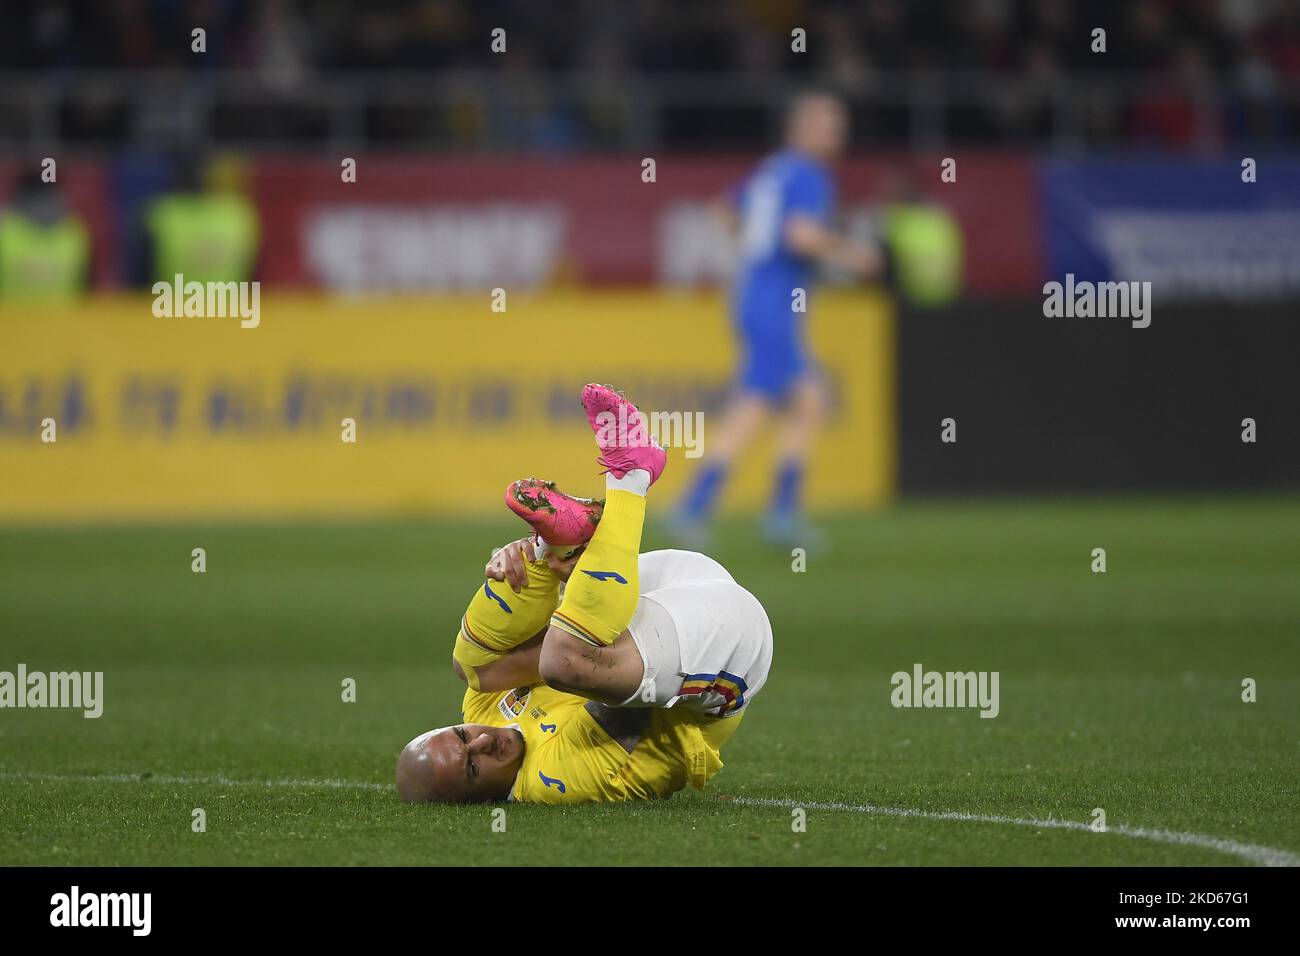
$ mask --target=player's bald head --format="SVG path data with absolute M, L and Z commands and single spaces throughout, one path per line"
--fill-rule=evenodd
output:
M 437 736 L 448 728 L 437 728 L 417 736 L 406 745 L 399 755 L 396 766 L 396 783 L 400 798 L 409 803 L 445 802 L 444 794 L 449 790 L 445 767 L 448 757 L 447 748 L 439 743 Z
M 505 799 L 509 794 L 524 754 L 523 738 L 516 729 L 463 724 L 428 731 L 412 739 L 399 754 L 395 770 L 396 785 L 401 798 L 408 803 L 470 803 Z
M 832 159 L 843 151 L 848 139 L 849 116 L 842 97 L 828 90 L 808 90 L 796 94 L 787 107 L 785 129 L 786 143 L 790 147 L 824 160 Z

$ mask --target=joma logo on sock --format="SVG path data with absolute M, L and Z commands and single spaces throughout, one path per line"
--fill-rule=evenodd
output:
M 1120 317 L 1132 319 L 1131 325 L 1135 328 L 1147 328 L 1151 322 L 1151 281 L 1111 282 L 1096 283 L 1089 281 L 1076 282 L 1073 273 L 1067 273 L 1064 284 L 1054 281 L 1046 283 L 1043 287 L 1044 300 L 1043 315 L 1050 318 L 1063 317 Z
M 602 582 L 612 580 L 620 584 L 625 585 L 628 583 L 627 579 L 617 572 L 613 571 L 593 571 L 584 569 L 582 573 Z
M 256 328 L 260 323 L 260 282 L 212 282 L 184 281 L 183 275 L 175 274 L 173 283 L 162 281 L 156 282 L 151 290 L 155 296 L 152 309 L 154 317 L 192 317 L 241 318 L 241 328 Z
M 924 671 L 921 663 L 915 663 L 911 673 L 900 671 L 891 676 L 891 705 L 896 708 L 980 708 L 980 718 L 995 718 L 999 712 L 999 672 L 948 672 Z
M 50 925 L 56 927 L 131 927 L 134 936 L 149 936 L 151 929 L 151 893 L 81 893 L 77 885 L 73 885 L 68 893 L 56 893 L 51 898 Z

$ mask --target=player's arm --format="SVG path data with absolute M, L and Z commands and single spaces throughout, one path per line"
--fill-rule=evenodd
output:
M 452 657 L 452 670 L 474 690 L 489 693 L 537 683 L 541 643 L 558 600 L 559 579 L 546 563 L 537 559 L 531 538 L 524 538 L 507 545 L 496 553 L 485 568 L 485 580 L 469 604 L 456 639 Z
M 498 658 L 478 665 L 474 669 L 479 691 L 486 693 L 495 693 L 520 687 L 530 686 L 541 682 L 538 668 L 545 629 L 528 641 Z M 453 655 L 452 662 L 453 670 L 462 681 L 468 683 L 466 672 L 460 661 Z
M 734 237 L 740 233 L 740 217 L 733 196 L 729 193 L 724 193 L 713 200 L 708 207 L 711 214 L 722 223 L 728 235 Z
M 787 217 L 783 237 L 788 248 L 795 253 L 848 271 L 861 278 L 872 278 L 882 273 L 883 261 L 878 250 L 848 238 L 827 227 L 817 217 L 796 211 Z

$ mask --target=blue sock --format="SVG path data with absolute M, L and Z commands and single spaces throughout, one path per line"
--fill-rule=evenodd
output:
M 804 469 L 801 462 L 794 460 L 783 461 L 777 470 L 770 516 L 779 520 L 787 520 L 795 516 L 799 509 L 799 501 Z
M 705 466 L 698 474 L 689 490 L 682 500 L 681 507 L 681 514 L 692 521 L 706 520 L 711 516 L 719 493 L 726 476 L 726 467 L 718 464 Z

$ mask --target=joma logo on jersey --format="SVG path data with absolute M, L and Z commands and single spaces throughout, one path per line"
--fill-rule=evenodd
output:
M 494 601 L 508 614 L 513 613 L 508 604 L 490 588 L 489 584 L 485 580 L 484 587 L 485 595 Z
M 546 788 L 555 787 L 561 795 L 567 792 L 566 784 L 561 779 L 549 777 L 539 770 L 538 775 L 541 781 Z
M 531 688 L 524 687 L 513 690 L 498 702 L 498 706 L 504 717 L 509 720 L 517 718 L 526 708 Z

